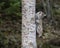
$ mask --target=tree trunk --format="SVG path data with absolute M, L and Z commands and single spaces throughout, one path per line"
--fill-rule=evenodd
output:
M 35 17 L 35 0 L 22 0 L 22 48 L 37 48 L 36 43 L 36 30 Z
M 47 16 L 49 22 L 51 19 L 51 9 L 50 0 L 46 0 L 46 4 L 47 8 L 46 6 L 47 10 Z

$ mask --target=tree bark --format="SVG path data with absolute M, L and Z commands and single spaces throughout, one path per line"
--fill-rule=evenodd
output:
M 36 30 L 35 17 L 35 0 L 22 0 L 22 48 L 37 48 L 36 43 Z
M 51 9 L 50 0 L 46 0 L 46 2 L 47 14 L 48 21 L 52 20 L 51 19 Z

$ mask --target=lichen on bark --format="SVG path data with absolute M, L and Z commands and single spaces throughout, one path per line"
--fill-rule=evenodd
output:
M 36 48 L 36 30 L 35 17 L 35 0 L 22 0 L 22 48 Z

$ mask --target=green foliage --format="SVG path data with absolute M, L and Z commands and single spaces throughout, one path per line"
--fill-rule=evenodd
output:
M 51 48 L 51 46 L 49 44 L 45 43 L 42 45 L 42 48 Z
M 21 48 L 21 28 L 20 27 L 21 27 L 21 0 L 0 0 L 0 48 Z M 60 7 L 59 6 L 60 6 L 60 1 L 59 0 L 54 0 L 54 2 L 52 2 L 53 7 L 52 5 L 53 19 L 57 20 L 57 24 L 56 25 L 54 24 L 53 25 L 57 26 L 54 28 L 59 27 L 59 30 L 60 30 Z M 40 48 L 40 44 L 42 45 L 42 48 L 55 48 L 55 47 L 58 48 L 58 47 L 55 46 L 52 46 L 50 44 L 47 44 L 47 43 L 43 43 L 44 41 L 42 41 L 40 42 L 41 39 L 39 38 L 37 39 L 37 45 Z M 37 0 L 38 1 L 36 5 L 36 11 L 39 11 L 41 10 L 44 11 L 44 9 L 43 9 L 43 5 L 41 4 L 41 2 L 39 2 L 40 0 L 39 1 Z M 45 24 L 45 26 L 46 28 L 45 29 L 44 32 L 50 32 L 50 26 L 48 26 L 46 27 L 47 24 Z M 48 34 L 45 34 L 46 35 L 46 37 L 44 36 L 45 38 L 47 37 L 50 38 L 50 36 L 49 36 L 51 34 L 49 33 L 49 35 Z M 6 15 L 10 15 L 10 16 L 6 16 Z M 46 20 L 45 22 L 47 22 Z M 53 21 L 56 22 L 56 21 Z M 51 27 L 52 30 L 52 27 Z M 5 14 L 7 14 L 5 15 Z M 1 17 L 1 16 L 3 16 Z M 51 36 L 53 36 L 51 35 Z M 57 6 L 56 6 L 57 5 Z M 60 47 L 59 48 L 60 48 Z
M 0 48 L 20 48 L 21 46 L 21 22 L 20 24 L 21 21 L 20 16 L 0 16 L 0 22 L 1 20 L 0 27 Z
M 0 12 L 2 12 L 2 7 L 4 6 L 5 2 L 1 2 L 0 5 Z
M 6 1 L 8 0 L 4 1 L 4 0 L 0 3 L 0 12 L 2 12 L 9 15 L 14 14 L 17 16 L 21 16 L 21 0 L 10 0 Z

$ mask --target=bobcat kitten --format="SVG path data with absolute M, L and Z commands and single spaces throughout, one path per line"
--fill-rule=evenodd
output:
M 42 17 L 43 19 L 45 15 L 46 16 L 42 11 L 38 11 L 40 12 L 37 12 L 35 17 L 36 23 L 36 32 L 38 33 L 38 37 L 41 37 L 43 32 L 42 20 Z

